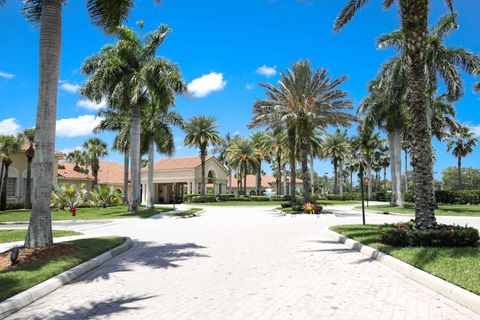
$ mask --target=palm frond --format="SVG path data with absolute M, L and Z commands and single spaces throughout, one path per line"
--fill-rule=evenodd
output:
M 369 0 L 349 0 L 348 4 L 343 8 L 339 15 L 338 15 L 334 24 L 334 30 L 335 32 L 339 32 L 353 17 L 356 13 L 358 11 L 365 5 L 367 4 Z
M 87 8 L 89 16 L 93 20 L 93 24 L 101 28 L 108 34 L 112 34 L 116 32 L 116 28 L 124 21 L 127 19 L 130 10 L 134 5 L 134 0 L 87 0 Z

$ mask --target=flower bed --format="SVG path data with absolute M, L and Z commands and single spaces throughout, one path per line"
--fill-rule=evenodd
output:
M 422 230 L 415 228 L 415 224 L 413 220 L 407 223 L 391 224 L 385 224 L 381 229 L 379 236 L 380 242 L 391 246 L 408 247 L 406 246 L 415 247 L 474 247 L 478 246 L 480 238 L 478 230 L 474 228 L 454 225 L 437 224 L 431 229 Z

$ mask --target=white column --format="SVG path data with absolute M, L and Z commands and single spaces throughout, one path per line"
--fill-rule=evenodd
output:
M 192 182 L 192 193 L 195 194 L 197 193 L 197 187 L 196 182 L 194 179 Z

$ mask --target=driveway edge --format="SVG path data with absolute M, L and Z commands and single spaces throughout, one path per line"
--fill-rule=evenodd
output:
M 134 245 L 130 238 L 126 237 L 122 244 L 108 251 L 81 264 L 63 272 L 20 293 L 11 297 L 0 303 L 0 319 L 3 319 L 35 301 L 47 295 L 53 291 L 68 283 L 89 271 L 101 265 L 111 259 L 129 250 Z
M 417 268 L 409 264 L 391 256 L 333 231 L 329 229 L 326 229 L 327 234 L 334 240 L 343 244 L 351 249 L 355 250 L 371 258 L 376 260 L 407 277 L 440 294 L 454 301 L 476 313 L 480 314 L 480 296 L 442 279 Z

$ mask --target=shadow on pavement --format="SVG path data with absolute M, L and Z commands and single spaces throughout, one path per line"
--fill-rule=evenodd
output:
M 141 309 L 138 307 L 125 305 L 152 298 L 154 296 L 141 296 L 133 297 L 126 297 L 112 298 L 104 301 L 96 302 L 91 302 L 86 306 L 73 307 L 66 311 L 51 311 L 48 315 L 44 314 L 30 318 L 33 320 L 58 320 L 81 319 L 90 319 L 94 317 L 111 316 L 111 315 L 131 310 L 136 310 Z M 21 318 L 13 318 L 17 320 Z
M 109 279 L 110 275 L 117 272 L 125 272 L 132 271 L 135 266 L 145 267 L 149 267 L 153 269 L 164 269 L 181 267 L 178 262 L 187 260 L 193 258 L 199 258 L 210 257 L 207 255 L 199 253 L 196 250 L 207 248 L 193 243 L 186 243 L 176 244 L 168 243 L 160 245 L 148 242 L 135 241 L 132 249 L 108 262 L 94 271 L 80 278 L 76 282 L 80 282 L 84 281 L 91 282 L 98 278 L 105 279 Z

